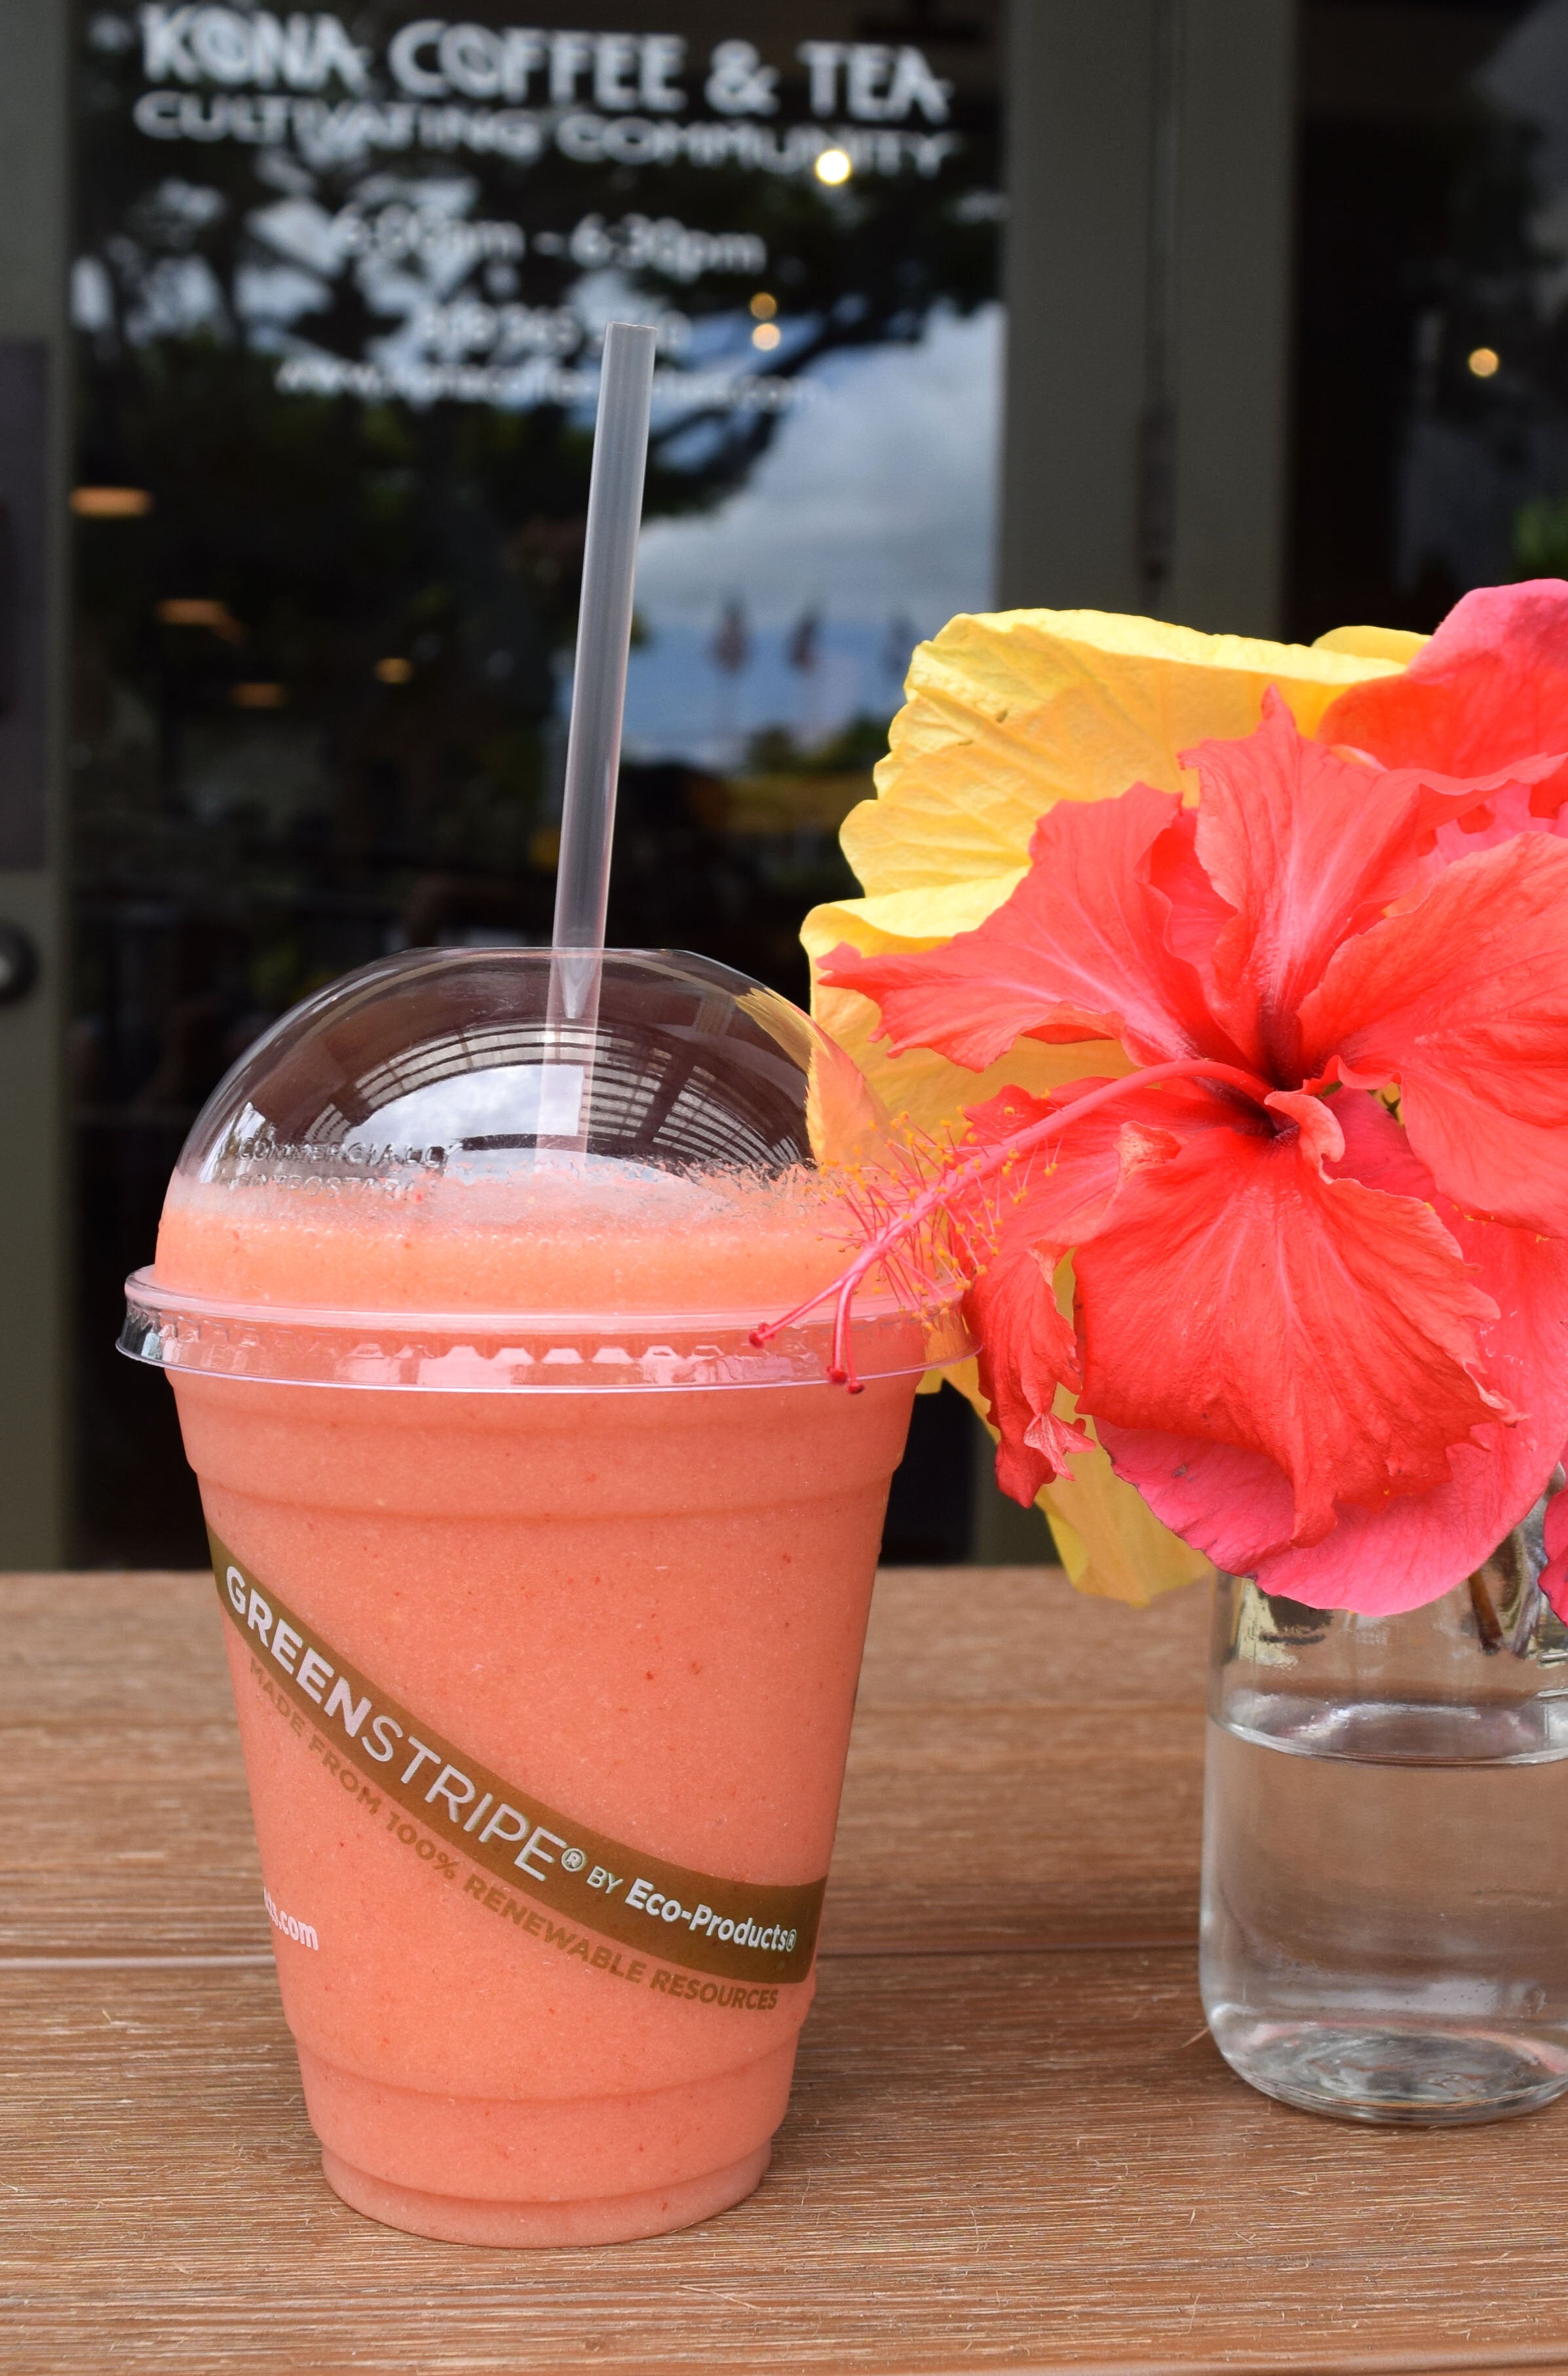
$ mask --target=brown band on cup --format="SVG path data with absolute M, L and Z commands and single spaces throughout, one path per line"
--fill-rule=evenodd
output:
M 802 1981 L 811 1971 L 827 1878 L 791 1887 L 754 1884 L 705 1874 L 656 1858 L 589 1829 L 509 1782 L 443 1739 L 362 1673 L 237 1560 L 208 1529 L 220 1606 L 260 1668 L 346 1764 L 420 1822 L 440 1855 L 455 1852 L 515 1892 L 646 1956 L 725 1978 L 777 1985 Z

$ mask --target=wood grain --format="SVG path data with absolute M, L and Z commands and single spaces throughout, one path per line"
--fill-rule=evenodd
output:
M 0 1856 L 7 1944 L 0 1954 L 0 2355 L 6 2376 L 116 2370 L 288 2376 L 577 2370 L 943 2376 L 1002 2368 L 1113 2376 L 1205 2371 L 1568 2370 L 1568 2246 L 1562 2242 L 1563 2113 L 1451 2134 L 1355 2129 L 1285 2111 L 1235 2081 L 1203 2032 L 1193 1960 L 1204 1609 L 1189 1595 L 1139 1618 L 1080 1601 L 1047 1572 L 933 1572 L 884 1579 L 861 1693 L 822 1980 L 775 2167 L 754 2202 L 689 2234 L 612 2251 L 514 2256 L 419 2242 L 357 2219 L 322 2184 L 266 1951 L 210 1586 L 187 1579 L 87 1577 L 0 1583 Z M 961 1937 L 962 1952 L 930 1953 L 932 1918 Z M 200 1954 L 257 1959 L 204 1969 Z
M 15 1975 L 0 1982 L 17 2141 L 5 2156 L 18 2239 L 5 2325 L 7 2370 L 88 2369 L 112 2342 L 114 2366 L 143 2370 L 623 2370 L 1063 2368 L 1363 2367 L 1420 2345 L 1428 2365 L 1504 2366 L 1568 2336 L 1568 2257 L 1528 2216 L 1559 2227 L 1561 2130 L 1548 2118 L 1486 2137 L 1348 2130 L 1284 2112 L 1234 2081 L 1195 2030 L 1190 1954 L 849 1960 L 828 1965 L 774 2170 L 752 2204 L 684 2236 L 612 2251 L 513 2256 L 427 2244 L 376 2229 L 339 2206 L 320 2180 L 270 1978 L 263 1973 Z

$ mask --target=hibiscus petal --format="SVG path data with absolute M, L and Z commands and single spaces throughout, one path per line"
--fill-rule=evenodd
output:
M 1278 695 L 1265 695 L 1263 722 L 1253 735 L 1229 742 L 1206 741 L 1190 754 L 1203 784 L 1195 827 L 1195 854 L 1216 892 L 1235 913 L 1218 925 L 1212 951 L 1208 1002 L 1248 1063 L 1286 1077 L 1299 1071 L 1301 1051 L 1297 1010 L 1347 936 L 1363 930 L 1431 871 L 1431 827 L 1485 806 L 1488 795 L 1512 784 L 1506 775 L 1462 784 L 1419 769 L 1386 773 L 1353 762 L 1301 737 Z
M 890 753 L 876 770 L 879 797 L 859 806 L 844 828 L 844 848 L 870 896 L 820 907 L 808 915 L 802 935 L 816 968 L 826 951 L 847 941 L 858 949 L 927 947 L 979 924 L 1016 885 L 1039 816 L 1056 802 L 1116 796 L 1140 778 L 1176 792 L 1184 781 L 1178 752 L 1203 734 L 1245 733 L 1255 724 L 1264 688 L 1277 683 L 1305 731 L 1348 684 L 1397 673 L 1399 653 L 1323 650 L 1200 634 L 1167 624 L 1095 612 L 1039 611 L 958 617 L 913 655 L 906 707 L 893 724 Z M 937 1137 L 953 1129 L 977 1086 L 945 1060 L 921 1050 L 892 1057 L 885 1041 L 869 1041 L 875 1010 L 853 994 L 825 988 L 814 980 L 814 1011 L 870 1074 L 889 1109 Z M 1123 1059 L 1101 1047 L 1055 1053 L 1035 1041 L 1017 1045 L 1004 1075 L 1036 1090 L 1089 1069 L 1120 1071 Z M 981 1093 L 1004 1077 L 992 1071 Z
M 1088 1447 L 1083 1430 L 1055 1415 L 1058 1387 L 1075 1389 L 1079 1382 L 1075 1336 L 1057 1300 L 1052 1275 L 1065 1247 L 1114 1192 L 1119 1170 L 1103 1131 L 1075 1133 L 1081 1143 L 1066 1164 L 1046 1150 L 1021 1159 L 1017 1172 L 1001 1187 L 958 1195 L 956 1218 L 992 1242 L 992 1251 L 967 1298 L 967 1315 L 980 1346 L 977 1379 L 991 1423 L 999 1435 L 995 1474 L 1001 1490 L 1028 1507 L 1047 1482 L 1064 1472 L 1070 1450 Z M 979 1146 L 1004 1142 L 1099 1084 L 1087 1083 L 1042 1102 L 1011 1089 L 968 1112 L 967 1136 Z
M 1337 1163 L 1345 1155 L 1345 1142 L 1342 1129 L 1333 1106 L 1324 1099 L 1310 1093 L 1275 1091 L 1263 1100 L 1267 1109 L 1295 1124 L 1300 1133 L 1304 1152 L 1320 1164 Z
M 1096 1430 L 1120 1477 L 1139 1491 L 1162 1522 L 1228 1574 L 1253 1574 L 1270 1553 L 1288 1548 L 1295 1520 L 1291 1482 L 1267 1455 L 1235 1444 L 1147 1430 L 1123 1428 L 1099 1419 Z
M 1318 1606 L 1349 1606 L 1370 1614 L 1397 1614 L 1438 1597 L 1483 1563 L 1544 1491 L 1568 1432 L 1568 1243 L 1468 1218 L 1440 1194 L 1408 1136 L 1373 1099 L 1359 1094 L 1333 1099 L 1348 1143 L 1343 1166 L 1367 1185 L 1432 1200 L 1438 1218 L 1456 1239 L 1476 1280 L 1497 1305 L 1497 1317 L 1480 1324 L 1480 1342 L 1488 1376 L 1519 1412 L 1515 1424 L 1489 1421 L 1450 1453 L 1450 1477 L 1427 1494 L 1396 1503 L 1379 1515 L 1345 1508 L 1334 1536 L 1320 1546 L 1266 1561 L 1258 1571 L 1262 1586 Z
M 1026 1154 L 1004 1177 L 971 1191 L 956 1185 L 952 1209 L 955 1222 L 971 1243 L 989 1249 L 968 1297 L 969 1320 L 981 1346 L 979 1377 L 990 1420 L 1000 1435 L 996 1474 L 1001 1489 L 1027 1505 L 1064 1468 L 1069 1449 L 1089 1450 L 1087 1437 L 1057 1411 L 1058 1387 L 1077 1388 L 1078 1368 L 1075 1331 L 1059 1309 L 1051 1281 L 1065 1251 L 1091 1235 L 1128 1170 L 1142 1161 L 1164 1161 L 1182 1143 L 1171 1125 L 1222 1127 L 1220 1105 L 1191 1083 L 1140 1087 L 1093 1113 L 1046 1147 Z M 968 1140 L 978 1147 L 1005 1144 L 1053 1112 L 1061 1112 L 1101 1084 L 1085 1080 L 1039 1102 L 1012 1088 L 967 1113 Z
M 1291 1483 L 1294 1543 L 1317 1542 L 1335 1527 L 1336 1500 L 1381 1509 L 1392 1496 L 1422 1491 L 1448 1476 L 1448 1448 L 1508 1407 L 1479 1382 L 1479 1325 L 1497 1309 L 1468 1277 L 1453 1238 L 1422 1203 L 1328 1177 L 1299 1133 L 1269 1137 L 1235 1128 L 1194 1135 L 1169 1162 L 1144 1165 L 1124 1181 L 1095 1235 L 1076 1254 L 1085 1408 L 1110 1430 L 1127 1428 L 1227 1443 L 1268 1458 Z
M 1206 976 L 1216 937 L 1235 912 L 1215 889 L 1196 853 L 1197 811 L 1184 808 L 1152 845 L 1145 864 L 1148 880 L 1170 903 L 1164 936 L 1168 949 Z
M 1043 1485 L 1035 1503 L 1046 1518 L 1058 1557 L 1075 1589 L 1141 1609 L 1165 1593 L 1212 1576 L 1212 1563 L 1161 1524 L 1139 1494 L 1116 1475 L 1105 1453 L 1093 1443 L 1073 1451 L 1070 1469 Z M 964 1396 L 994 1439 L 987 1401 L 979 1389 L 977 1362 L 972 1356 L 944 1372 L 944 1382 Z M 1058 1396 L 1057 1412 L 1070 1417 L 1073 1400 L 1064 1393 Z
M 1501 844 L 1521 833 L 1544 833 L 1568 838 L 1568 805 L 1550 816 L 1538 814 L 1533 804 L 1537 796 L 1535 788 L 1523 780 L 1513 782 L 1492 796 L 1481 809 L 1440 826 L 1435 838 L 1436 864 L 1431 869 L 1433 873 L 1455 860 Z
M 1031 869 L 1009 898 L 977 929 L 926 955 L 861 958 L 847 951 L 833 951 L 822 971 L 828 985 L 857 990 L 880 1004 L 884 1029 L 895 1051 L 923 1045 L 977 1071 L 998 1059 L 1021 1035 L 1066 1041 L 1099 1037 L 1119 1040 L 1130 1054 L 1146 1063 L 1216 1049 L 1196 971 L 1170 947 L 1172 895 L 1149 879 L 1151 854 L 1163 835 L 1179 826 L 1179 802 L 1146 785 L 1136 785 L 1115 800 L 1054 808 L 1039 819 L 1031 847 Z
M 1059 1046 L 1022 1040 L 980 1076 L 932 1051 L 915 1048 L 896 1055 L 875 1035 L 881 1024 L 876 1005 L 856 992 L 836 988 L 823 981 L 820 967 L 829 949 L 847 940 L 859 955 L 912 952 L 963 927 L 954 924 L 931 935 L 885 930 L 875 921 L 878 911 L 916 898 L 911 893 L 888 901 L 843 902 L 814 911 L 801 935 L 814 961 L 812 1014 L 867 1076 L 903 1137 L 921 1146 L 944 1148 L 964 1133 L 964 1108 L 1013 1085 L 1038 1097 L 1086 1075 L 1120 1075 L 1131 1067 L 1117 1047 L 1104 1041 Z
M 1142 1608 L 1167 1592 L 1212 1576 L 1212 1562 L 1160 1522 L 1143 1497 L 1117 1475 L 1105 1451 L 1097 1444 L 1074 1455 L 1069 1472 L 1045 1484 L 1038 1500 L 1047 1518 L 1060 1559 L 1076 1590 Z
M 1071 1450 L 1087 1445 L 1082 1429 L 1054 1417 L 1057 1386 L 1077 1384 L 1076 1346 L 1073 1327 L 1058 1308 L 1050 1267 L 1036 1249 L 1026 1244 L 1004 1250 L 974 1284 L 966 1300 L 967 1315 L 980 1345 L 978 1366 L 980 1387 L 999 1436 L 995 1472 L 1000 1489 L 1027 1507 L 1033 1503 L 1043 1485 L 1064 1471 Z
M 931 887 L 939 890 L 1022 867 L 1037 818 L 1058 800 L 1097 802 L 1143 779 L 1174 793 L 1183 786 L 1180 752 L 1203 734 L 1245 734 L 1255 725 L 1263 689 L 1277 683 L 1305 732 L 1313 732 L 1328 704 L 1349 684 L 1398 673 L 1397 660 L 1199 633 L 1160 622 L 1092 612 L 1024 611 L 957 617 L 913 654 L 905 707 L 893 723 L 889 754 L 875 770 L 879 796 L 858 806 L 842 829 L 845 852 L 869 895 Z
M 1430 765 L 1459 777 L 1500 767 L 1533 753 L 1568 753 L 1568 583 L 1551 578 L 1475 591 L 1460 599 L 1431 640 L 1400 674 L 1364 683 L 1336 697 L 1316 729 L 1321 740 L 1366 750 L 1387 766 Z M 1568 766 L 1543 781 L 1535 798 L 1538 814 L 1550 814 L 1568 795 Z
M 1482 1325 L 1481 1338 L 1489 1374 L 1522 1413 L 1515 1425 L 1490 1421 L 1450 1453 L 1451 1475 L 1427 1494 L 1396 1502 L 1379 1515 L 1344 1507 L 1333 1535 L 1318 1546 L 1265 1559 L 1256 1570 L 1261 1587 L 1319 1606 L 1353 1608 L 1369 1614 L 1397 1614 L 1437 1598 L 1482 1563 L 1539 1498 L 1561 1455 L 1563 1429 L 1568 1426 L 1568 1245 L 1525 1231 L 1463 1218 L 1445 1202 L 1441 1207 L 1477 1279 L 1501 1308 L 1499 1321 Z
M 1229 1128 L 1234 1110 L 1198 1082 L 1177 1079 L 1146 1086 L 1133 1080 L 1115 1100 L 1066 1125 L 1057 1138 L 1018 1158 L 1005 1172 L 972 1191 L 957 1185 L 952 1207 L 998 1244 L 1046 1245 L 1063 1251 L 1093 1234 L 1124 1178 L 1142 1162 L 1168 1160 L 1192 1135 Z M 1074 1105 L 1107 1083 L 1090 1076 L 1063 1086 L 1040 1101 L 1012 1087 L 984 1103 L 965 1109 L 965 1146 L 979 1148 L 1004 1146 L 1053 1113 L 1068 1113 Z
M 1420 897 L 1343 945 L 1302 1008 L 1303 1063 L 1311 1074 L 1336 1060 L 1343 1078 L 1371 1087 L 1396 1078 L 1409 1140 L 1443 1190 L 1466 1210 L 1554 1235 L 1568 1235 L 1568 1171 L 1562 1135 L 1568 1110 L 1568 843 L 1530 835 L 1455 862 Z
M 1456 1239 L 1476 1282 L 1497 1305 L 1497 1317 L 1481 1322 L 1479 1334 L 1488 1376 L 1519 1410 L 1515 1424 L 1491 1419 L 1449 1452 L 1449 1475 L 1426 1493 L 1396 1499 L 1376 1513 L 1342 1503 L 1334 1530 L 1316 1546 L 1289 1547 L 1289 1493 L 1284 1476 L 1255 1455 L 1193 1441 L 1099 1428 L 1122 1473 L 1139 1488 L 1163 1520 L 1231 1572 L 1255 1574 L 1263 1589 L 1320 1607 L 1348 1607 L 1373 1616 L 1401 1613 L 1439 1597 L 1483 1562 L 1539 1497 L 1560 1455 L 1568 1420 L 1568 1244 L 1465 1218 L 1447 1200 L 1437 1200 L 1438 1217 Z M 1432 1183 L 1399 1127 L 1372 1099 L 1358 1093 L 1333 1100 L 1348 1144 L 1344 1164 L 1363 1184 L 1401 1195 L 1434 1197 Z
M 1415 631 L 1386 627 L 1346 625 L 1326 632 L 1314 639 L 1313 649 L 1397 661 L 1403 667 L 1431 640 L 1430 636 Z

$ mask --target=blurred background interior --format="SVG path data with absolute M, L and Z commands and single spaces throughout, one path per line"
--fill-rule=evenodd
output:
M 506 0 L 368 0 L 316 8 L 0 0 L 0 1268 L 9 1350 L 0 1384 L 0 1565 L 196 1565 L 203 1538 L 167 1393 L 113 1352 L 125 1272 L 149 1256 L 163 1185 L 196 1110 L 267 1022 L 334 974 L 405 945 L 547 941 L 599 332 L 612 315 L 653 321 L 660 350 L 610 934 L 619 944 L 695 948 L 804 999 L 802 913 L 852 885 L 836 831 L 871 785 L 913 644 L 965 608 L 1080 603 L 1303 640 L 1347 621 L 1429 628 L 1470 585 L 1568 570 L 1568 0 L 613 0 L 531 29 Z M 999 1499 L 979 1423 L 950 1392 L 922 1400 L 889 1515 L 885 1555 L 903 1562 L 1050 1557 L 1043 1521 Z

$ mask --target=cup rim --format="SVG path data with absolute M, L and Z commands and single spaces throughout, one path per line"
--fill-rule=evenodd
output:
M 117 1348 L 131 1360 L 168 1371 L 277 1384 L 312 1384 L 381 1391 L 585 1393 L 756 1388 L 830 1384 L 832 1305 L 757 1347 L 751 1342 L 756 1310 L 638 1313 L 375 1311 L 247 1301 L 166 1287 L 147 1265 L 126 1280 L 127 1309 Z M 864 1381 L 916 1375 L 962 1360 L 976 1350 L 955 1291 L 917 1311 L 889 1293 L 858 1300 L 851 1332 L 856 1371 Z

